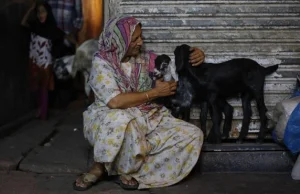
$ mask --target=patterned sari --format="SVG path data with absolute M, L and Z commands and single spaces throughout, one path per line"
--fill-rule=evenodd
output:
M 135 92 L 141 92 L 150 90 L 153 81 L 150 75 L 153 72 L 156 55 L 151 52 L 142 52 L 135 58 L 131 58 L 128 63 L 121 63 L 121 60 L 127 51 L 135 28 L 139 23 L 134 17 L 125 17 L 119 16 L 108 21 L 99 39 L 99 50 L 95 55 L 91 72 L 89 83 L 95 94 L 95 102 L 83 113 L 84 117 L 84 134 L 86 138 L 94 148 L 94 161 L 104 163 L 109 175 L 128 175 L 135 178 L 139 183 L 139 189 L 168 186 L 177 183 L 188 175 L 196 163 L 199 157 L 203 139 L 202 131 L 197 127 L 191 124 L 175 118 L 170 114 L 169 110 L 162 106 L 152 103 L 146 103 L 139 106 L 125 109 L 111 109 L 106 105 L 109 101 L 120 93 Z

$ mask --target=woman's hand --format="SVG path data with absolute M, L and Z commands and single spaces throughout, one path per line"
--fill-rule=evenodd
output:
M 175 81 L 162 81 L 162 78 L 161 80 L 157 80 L 156 83 L 155 88 L 154 88 L 156 91 L 158 96 L 160 97 L 169 96 L 175 94 L 177 86 L 177 82 Z
M 21 25 L 27 27 L 29 27 L 28 21 L 27 21 L 32 11 L 35 9 L 36 5 L 36 0 L 33 0 L 32 4 L 24 16 L 21 22 Z
M 190 50 L 191 51 L 193 52 L 191 53 L 189 59 L 191 60 L 188 62 L 192 63 L 192 66 L 197 66 L 201 64 L 201 62 L 202 64 L 205 58 L 205 55 L 203 51 L 198 48 L 194 47 L 191 47 Z

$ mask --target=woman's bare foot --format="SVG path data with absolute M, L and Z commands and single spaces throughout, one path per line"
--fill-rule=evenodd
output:
M 104 173 L 104 168 L 103 164 L 99 163 L 94 163 L 92 167 L 89 172 L 82 175 L 77 178 L 73 185 L 73 186 L 75 190 L 79 190 L 81 191 L 89 189 L 91 186 L 102 179 L 103 179 Z

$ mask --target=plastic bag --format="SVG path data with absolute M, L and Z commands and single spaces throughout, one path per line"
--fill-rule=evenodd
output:
M 300 102 L 300 96 L 298 96 L 293 98 L 284 100 L 276 104 L 276 105 L 273 111 L 267 113 L 267 117 L 273 121 L 276 125 L 273 132 L 273 137 L 275 141 L 283 143 L 284 136 L 288 121 L 289 121 L 291 115 L 295 108 Z
M 300 155 L 299 155 L 296 162 L 295 163 L 293 168 L 292 171 L 291 175 L 293 180 L 300 180 Z
M 296 154 L 300 152 L 300 103 L 298 103 L 296 107 L 293 111 L 288 121 L 284 134 L 284 143 L 290 151 L 294 154 Z

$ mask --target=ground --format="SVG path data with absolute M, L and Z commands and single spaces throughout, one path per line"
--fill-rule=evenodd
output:
M 15 132 L 5 137 L 0 137 L 0 194 L 59 194 L 80 193 L 73 190 L 72 183 L 80 173 L 85 172 L 91 164 L 92 160 L 92 154 L 91 149 L 84 137 L 82 131 L 82 117 L 83 105 L 79 103 L 79 106 L 75 106 L 65 111 L 53 111 L 48 121 L 33 120 L 23 125 Z M 142 191 L 126 191 L 120 188 L 111 178 L 99 183 L 89 190 L 81 193 L 96 193 L 110 194 L 133 193 L 168 194 L 194 193 L 209 194 L 255 194 L 295 194 L 300 192 L 300 181 L 293 181 L 288 171 L 278 173 L 263 172 L 217 173 L 218 172 L 208 173 L 201 172 L 200 168 L 196 168 L 185 180 L 178 184 L 170 187 L 146 190 Z

